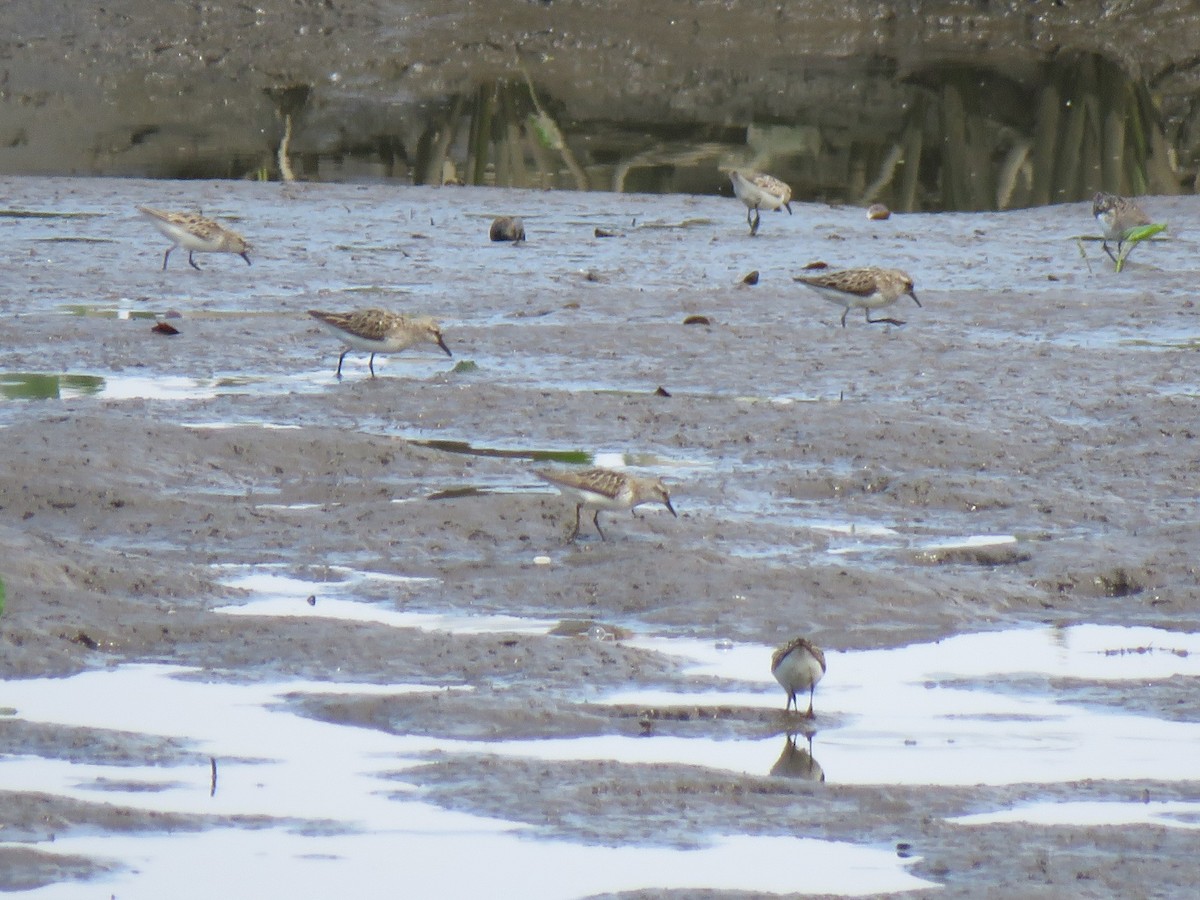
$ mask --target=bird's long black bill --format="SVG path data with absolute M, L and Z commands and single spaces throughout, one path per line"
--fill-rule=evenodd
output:
M 448 357 L 453 357 L 453 355 L 449 348 L 445 344 L 443 339 L 439 336 L 437 343 L 440 348 L 445 352 Z

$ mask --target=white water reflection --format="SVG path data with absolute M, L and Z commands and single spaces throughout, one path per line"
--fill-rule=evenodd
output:
M 119 803 L 137 809 L 220 815 L 253 815 L 292 820 L 273 828 L 223 829 L 176 835 L 63 835 L 38 850 L 116 860 L 128 868 L 97 879 L 105 893 L 180 898 L 202 883 L 204 896 L 372 896 L 382 883 L 403 896 L 490 896 L 501 883 L 506 895 L 528 898 L 572 896 L 633 889 L 702 887 L 753 891 L 858 894 L 913 889 L 929 884 L 910 875 L 894 853 L 837 842 L 777 836 L 715 835 L 706 846 L 689 850 L 655 847 L 606 847 L 531 839 L 530 829 L 516 823 L 444 810 L 413 798 L 413 790 L 383 776 L 423 762 L 422 755 L 467 746 L 477 753 L 490 745 L 394 735 L 307 719 L 278 708 L 283 696 L 315 692 L 384 695 L 441 688 L 298 682 L 270 685 L 212 684 L 180 677 L 197 671 L 158 665 L 135 665 L 68 678 L 5 682 L 5 698 L 26 721 L 122 730 L 174 737 L 219 760 L 218 788 L 211 797 L 208 766 L 169 767 L 111 766 L 22 757 L 0 760 L 0 790 L 37 791 L 89 802 Z M 35 897 L 79 896 L 79 886 L 56 885 L 27 893 Z
M 938 642 L 877 651 L 827 652 L 829 668 L 816 693 L 817 735 L 812 753 L 830 782 L 857 784 L 999 785 L 1097 779 L 1200 780 L 1200 723 L 1174 722 L 1126 711 L 1119 706 L 1083 705 L 1062 699 L 1048 679 L 1102 682 L 1116 692 L 1133 690 L 1146 681 L 1176 676 L 1200 677 L 1200 636 L 1147 628 L 1076 626 L 1062 629 L 1038 628 L 955 636 Z M 627 639 L 623 644 L 687 660 L 686 673 L 732 683 L 695 690 L 636 689 L 586 697 L 590 702 L 651 708 L 674 707 L 781 708 L 785 697 L 769 672 L 770 647 L 665 637 Z M 780 738 L 747 740 L 607 735 L 594 737 L 505 742 L 488 746 L 487 753 L 552 760 L 613 760 L 625 763 L 680 763 L 758 775 L 769 774 L 781 755 Z M 297 601 L 312 584 L 298 581 L 287 597 L 266 598 L 221 612 L 266 615 L 319 615 L 457 633 L 499 632 L 546 633 L 555 623 L 509 617 L 405 613 L 349 600 L 318 602 L 319 610 Z
M 345 597 L 372 582 L 412 588 L 434 583 L 437 579 L 372 572 L 363 572 L 345 567 L 331 566 L 326 570 L 339 580 L 315 582 L 270 571 L 270 567 L 229 566 L 239 575 L 224 579 L 222 583 L 255 594 L 249 602 L 215 608 L 214 612 L 227 615 L 302 618 L 320 618 L 380 624 L 392 627 L 464 634 L 499 633 L 544 634 L 557 625 L 557 621 L 532 619 L 503 615 L 462 615 L 404 611 Z
M 1079 626 L 1063 629 L 1030 629 L 957 636 L 939 642 L 878 651 L 827 653 L 828 672 L 816 691 L 817 735 L 812 752 L 831 782 L 863 784 L 997 785 L 1095 779 L 1200 780 L 1200 723 L 1171 722 L 1114 708 L 1091 708 L 1061 700 L 1052 687 L 1003 682 L 1005 677 L 1069 678 L 1112 683 L 1114 690 L 1132 689 L 1148 680 L 1200 675 L 1200 636 L 1147 628 Z M 688 673 L 773 686 L 769 691 L 711 689 L 701 693 L 632 690 L 606 696 L 605 703 L 643 706 L 782 706 L 783 694 L 769 673 L 769 648 L 752 644 L 718 650 L 712 642 L 645 638 L 628 643 L 689 659 Z M 780 752 L 779 739 L 734 742 L 694 739 L 674 749 L 694 763 L 765 775 Z M 616 757 L 628 761 L 649 761 L 635 740 Z
M 207 400 L 220 396 L 316 393 L 324 389 L 321 376 L 315 370 L 308 372 L 251 376 L 237 375 L 208 377 L 160 376 L 144 376 L 109 374 L 103 375 L 103 386 L 96 395 L 99 399 L 111 401 L 138 400 L 167 400 L 174 401 Z
M 1010 810 L 955 817 L 947 821 L 966 826 L 1021 823 L 1043 826 L 1114 826 L 1147 825 L 1195 830 L 1200 829 L 1200 803 L 1181 801 L 1147 801 L 1140 802 L 1084 801 L 1049 802 L 1024 804 Z

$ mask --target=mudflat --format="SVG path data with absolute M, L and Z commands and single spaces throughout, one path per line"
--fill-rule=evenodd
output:
M 1095 244 L 1071 238 L 1096 231 L 1085 203 L 1006 213 L 914 215 L 869 222 L 862 209 L 793 204 L 796 215 L 764 214 L 759 237 L 748 236 L 743 206 L 729 198 L 374 186 L 10 178 L 0 182 L 4 288 L 0 293 L 1 386 L 0 567 L 8 598 L 0 624 L 0 673 L 14 681 L 150 662 L 199 668 L 217 682 L 315 681 L 472 687 L 472 695 L 305 699 L 296 709 L 316 719 L 406 735 L 507 740 L 649 733 L 743 740 L 793 731 L 777 686 L 760 684 L 778 704 L 670 714 L 595 703 L 606 691 L 703 685 L 675 660 L 627 641 L 640 634 L 772 646 L 803 633 L 829 653 L 830 675 L 860 652 L 1017 627 L 1092 624 L 1200 632 L 1196 506 L 1198 397 L 1194 198 L 1148 198 L 1144 204 L 1170 237 L 1138 247 L 1120 275 Z M 968 786 L 820 784 L 662 763 L 651 766 L 444 754 L 401 776 L 436 806 L 530 824 L 542 835 L 613 845 L 693 842 L 709 832 L 798 835 L 912 849 L 914 874 L 945 886 L 942 894 L 1109 895 L 1183 891 L 1200 876 L 1190 832 L 1182 828 L 951 824 L 949 818 L 1032 800 L 1195 800 L 1195 782 L 1161 778 L 1151 765 L 1138 779 Z M 0 886 L 9 889 L 95 874 L 96 860 L 47 854 L 51 834 L 263 827 L 264 819 L 158 813 L 111 798 L 90 802 L 7 786 L 0 808 Z M 352 596 L 365 606 L 464 617 L 494 615 L 566 623 L 537 633 L 440 630 L 318 617 L 215 614 L 253 599 L 230 574 L 265 570 L 315 584 L 312 610 L 351 572 L 380 575 Z M 533 469 L 585 459 L 663 476 L 679 518 L 652 507 L 602 518 L 608 538 L 564 542 L 575 512 Z M 19 710 L 0 719 L 6 753 L 54 759 L 207 764 L 202 748 L 152 736 L 24 721 Z M 333 374 L 341 347 L 305 311 L 368 306 L 438 316 L 453 360 L 431 347 L 396 356 L 348 355 L 340 383 Z M 870 325 L 792 281 L 809 262 L 900 267 L 912 275 L 921 307 L 904 298 L 886 312 L 905 326 Z M 1086 678 L 1043 686 L 1048 695 L 1177 723 L 1200 716 L 1194 677 L 1140 683 Z M 134 206 L 200 210 L 247 236 L 252 266 L 229 254 L 197 254 L 198 272 L 177 252 L 162 272 L 163 240 Z M 529 240 L 518 245 L 490 243 L 488 225 L 499 214 L 522 215 Z M 845 719 L 817 690 L 814 755 Z M 169 313 L 174 337 L 152 330 Z

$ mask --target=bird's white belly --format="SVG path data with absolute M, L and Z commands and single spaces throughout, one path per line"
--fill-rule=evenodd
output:
M 824 673 L 816 659 L 806 652 L 792 651 L 780 664 L 775 671 L 776 678 L 786 689 L 805 690 L 819 682 Z
M 761 189 L 749 182 L 739 181 L 734 185 L 735 193 L 742 202 L 749 207 L 757 207 L 770 210 L 777 210 L 783 207 L 783 203 L 781 198 Z
M 595 492 L 559 485 L 560 490 L 573 501 L 583 505 L 588 508 L 602 510 L 623 510 L 629 508 L 628 498 L 621 494 L 614 498 Z
M 160 232 L 178 246 L 192 252 L 215 252 L 219 250 L 219 246 L 217 242 L 199 237 L 187 229 L 177 225 L 157 219 L 150 219 Z
M 375 353 L 397 352 L 406 348 L 408 344 L 394 340 L 374 340 L 347 332 L 321 320 L 317 320 L 318 324 L 331 334 L 353 349 Z
M 882 292 L 876 291 L 867 295 L 859 295 L 826 288 L 817 287 L 814 288 L 821 297 L 830 302 L 848 308 L 858 308 L 875 309 L 889 305 L 895 300 L 888 300 Z

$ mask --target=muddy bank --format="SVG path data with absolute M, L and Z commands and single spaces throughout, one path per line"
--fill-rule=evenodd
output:
M 100 8 L 64 10 L 53 4 L 23 4 L 1 12 L 0 174 L 84 174 L 165 177 L 280 178 L 277 152 L 286 134 L 292 172 L 314 180 L 394 179 L 437 184 L 444 178 L 523 185 L 711 193 L 724 183 L 719 167 L 773 165 L 808 199 L 855 199 L 906 157 L 916 183 L 919 154 L 909 128 L 923 130 L 925 106 L 942 131 L 926 138 L 924 169 L 937 168 L 943 155 L 958 158 L 943 180 L 989 169 L 992 158 L 1019 163 L 1024 141 L 1055 145 L 1030 157 L 1039 174 L 1076 158 L 1097 165 L 1092 183 L 1035 190 L 1014 205 L 1080 199 L 1099 186 L 1128 193 L 1167 193 L 1192 189 L 1195 172 L 1195 4 L 1134 3 L 1115 13 L 1105 4 L 923 4 L 920 11 L 882 11 L 876 4 L 659 3 L 634 11 L 610 2 L 394 3 L 297 4 L 271 0 L 251 7 L 176 9 L 138 0 L 120 0 Z M 1088 134 L 1113 136 L 1105 115 L 1133 130 L 1114 145 L 1048 142 L 1042 132 L 1072 134 L 1071 109 L 1086 103 L 1101 111 Z M 906 187 L 893 208 L 1003 208 L 994 185 L 978 196 L 930 197 Z M 1058 118 L 1031 131 L 1028 112 L 1044 104 Z M 1079 89 L 1059 83 L 1056 66 L 1074 72 L 1072 60 L 1087 61 L 1070 79 Z M 1136 90 L 1143 98 L 1133 109 L 1109 104 Z M 1108 169 L 1128 156 L 1131 174 Z M 954 89 L 942 112 L 942 83 Z M 558 154 L 565 142 L 575 158 Z
M 769 711 L 732 706 L 712 712 L 599 705 L 595 699 L 623 687 L 699 690 L 711 684 L 669 658 L 623 642 L 541 634 L 459 633 L 329 619 L 214 614 L 251 597 L 230 583 L 245 569 L 266 569 L 316 584 L 293 601 L 319 612 L 355 571 L 411 580 L 364 582 L 352 599 L 387 610 L 597 622 L 615 631 L 775 644 L 803 632 L 836 655 L 1013 626 L 1092 623 L 1200 631 L 1195 546 L 1196 332 L 1191 198 L 1146 202 L 1172 239 L 1139 248 L 1119 277 L 1094 245 L 1070 240 L 1093 229 L 1083 204 L 996 215 L 897 216 L 878 224 L 858 210 L 802 205 L 795 216 L 766 215 L 759 238 L 748 238 L 741 205 L 719 199 L 344 186 L 13 179 L 0 184 L 5 207 L 50 215 L 0 218 L 8 286 L 0 296 L 6 466 L 0 474 L 0 565 L 8 600 L 0 625 L 2 675 L 22 679 L 148 662 L 187 665 L 234 684 L 294 678 L 473 691 L 398 698 L 294 698 L 294 710 L 324 721 L 449 740 L 659 735 L 778 740 L 799 724 Z M 1195 799 L 1190 783 L 1141 779 L 983 788 L 881 787 L 735 776 L 679 764 L 553 763 L 449 753 L 394 776 L 439 806 L 518 821 L 587 842 L 689 844 L 712 832 L 807 835 L 915 848 L 918 873 L 964 896 L 1020 883 L 1032 893 L 1124 893 L 1194 884 L 1197 866 L 1180 829 L 953 825 L 946 819 L 1030 799 Z M 572 454 L 664 475 L 679 513 L 605 514 L 606 541 L 563 542 L 574 511 L 534 474 L 549 454 Z M 340 383 L 332 376 L 340 348 L 304 311 L 369 304 L 438 314 L 454 356 L 377 357 L 377 379 L 353 353 Z M 796 286 L 791 276 L 810 260 L 902 266 L 914 275 L 922 305 L 894 309 L 906 327 L 871 326 Z M 1 717 L 6 753 L 62 758 L 61 743 L 207 772 L 204 750 L 98 729 L 43 728 Z M 202 257 L 199 273 L 176 255 L 163 273 L 161 238 L 132 208 L 139 202 L 224 215 L 253 242 L 252 267 L 233 256 Z M 1088 679 L 1043 688 L 1074 702 L 1195 721 L 1186 677 L 1140 689 Z M 41 845 L 14 809 L 40 809 L 58 835 L 116 826 L 130 809 L 99 800 L 82 810 L 50 795 L 6 799 L 6 833 Z M 524 215 L 530 240 L 519 247 L 489 243 L 486 226 L 500 212 Z M 816 746 L 848 721 L 817 694 Z M 17 885 L 39 879 L 44 860 L 6 850 Z M 153 334 L 154 317 L 171 309 L 179 336 Z M 188 816 L 163 828 L 210 828 L 213 822 Z M 594 238 L 598 224 L 621 231 L 621 238 Z M 683 325 L 696 312 L 712 324 Z

